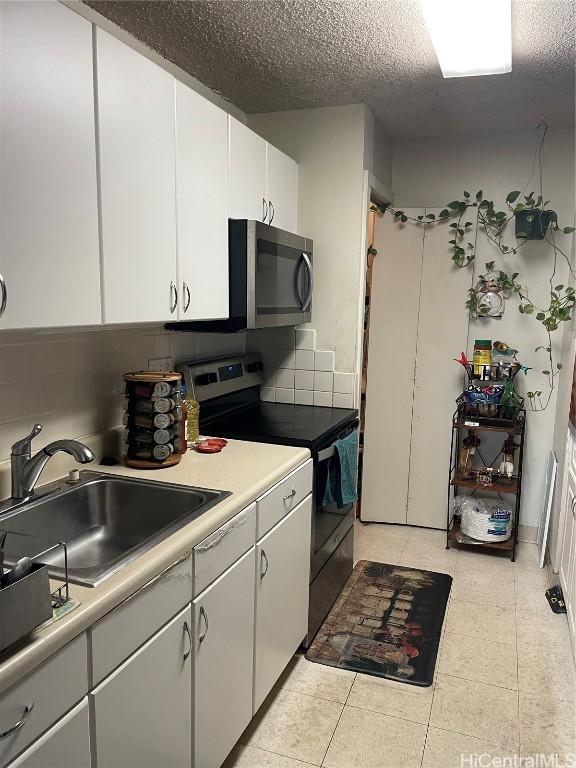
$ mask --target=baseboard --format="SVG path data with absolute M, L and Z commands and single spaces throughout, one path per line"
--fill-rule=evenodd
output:
M 537 544 L 538 531 L 538 527 L 528 526 L 520 524 L 518 527 L 518 541 L 529 543 Z

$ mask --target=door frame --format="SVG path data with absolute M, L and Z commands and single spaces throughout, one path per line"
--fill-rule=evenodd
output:
M 367 261 L 366 257 L 367 247 L 367 231 L 370 202 L 374 200 L 385 205 L 393 204 L 393 192 L 369 171 L 365 170 L 363 174 L 363 187 L 362 192 L 363 198 L 361 235 L 360 252 L 362 256 L 361 271 L 359 284 L 357 328 L 356 337 L 356 357 L 355 368 L 356 372 L 355 395 L 356 406 L 360 408 L 361 397 L 363 350 L 364 314 Z

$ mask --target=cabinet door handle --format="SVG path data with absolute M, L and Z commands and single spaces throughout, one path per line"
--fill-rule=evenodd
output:
M 7 289 L 5 280 L 2 274 L 0 274 L 0 289 L 1 293 L 0 302 L 0 317 L 3 315 L 6 308 L 7 302 Z
M 274 218 L 275 210 L 272 201 L 268 201 L 268 211 L 269 217 L 268 215 L 269 220 L 268 224 L 272 224 L 272 222 Z
M 170 313 L 173 314 L 176 309 L 178 301 L 178 297 L 177 288 L 174 282 L 172 280 L 170 286 L 170 298 L 171 304 L 170 309 Z
M 261 551 L 260 577 L 262 580 L 267 573 L 269 568 L 269 562 L 266 554 L 263 548 Z M 264 565 L 264 570 L 262 569 Z
M 201 619 L 203 619 L 205 627 L 203 632 L 199 632 L 198 639 L 200 644 L 203 642 L 207 635 L 209 627 L 207 614 L 203 606 L 201 606 L 199 616 L 199 626 L 200 628 Z
M 30 706 L 26 705 L 22 716 L 20 720 L 14 725 L 5 731 L 0 733 L 0 741 L 7 738 L 21 729 L 27 720 L 34 707 L 34 700 Z
M 190 629 L 189 624 L 185 620 L 183 628 L 186 633 L 188 637 L 189 645 L 187 652 L 185 652 L 183 658 L 185 662 L 191 654 L 192 646 L 192 638 Z
M 265 224 L 268 214 L 268 204 L 265 198 L 262 198 L 263 210 L 262 216 L 262 220 Z
M 185 300 L 184 312 L 188 312 L 187 311 L 190 305 L 191 299 L 191 295 L 190 290 L 186 282 L 184 280 L 183 285 L 183 295 L 186 297 Z

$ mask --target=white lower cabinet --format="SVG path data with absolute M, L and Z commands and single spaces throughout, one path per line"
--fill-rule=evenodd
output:
M 95 768 L 188 768 L 191 764 L 192 724 L 191 677 L 191 607 L 187 606 L 89 695 L 93 715 Z
M 253 657 L 254 637 L 254 585 L 255 551 L 253 547 L 193 601 L 194 635 L 194 768 L 219 768 L 252 718 Z
M 10 764 L 9 768 L 91 768 L 88 702 L 86 697 L 81 703 L 59 721 L 18 758 Z
M 253 713 L 257 711 L 307 633 L 308 616 L 312 498 L 310 494 L 256 544 L 256 606 L 254 668 L 254 692 Z

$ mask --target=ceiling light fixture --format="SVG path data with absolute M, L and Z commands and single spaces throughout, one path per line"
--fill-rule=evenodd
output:
M 511 0 L 461 0 L 457 3 L 452 0 L 420 0 L 420 5 L 444 78 L 475 76 L 507 73 L 511 71 Z

